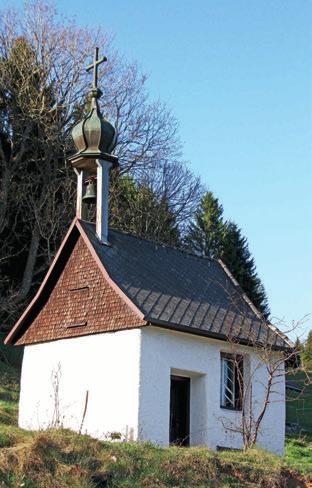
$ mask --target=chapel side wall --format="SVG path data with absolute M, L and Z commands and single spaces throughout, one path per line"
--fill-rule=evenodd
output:
M 139 439 L 148 440 L 163 446 L 167 446 L 169 442 L 170 377 L 171 372 L 191 377 L 191 392 L 190 445 L 205 445 L 213 450 L 220 446 L 234 448 L 242 448 L 241 434 L 224 429 L 224 425 L 240 426 L 240 413 L 220 408 L 220 379 L 221 373 L 220 352 L 232 352 L 233 347 L 225 342 L 183 333 L 171 331 L 157 327 L 147 327 L 142 330 L 140 377 L 139 426 Z M 283 401 L 285 386 L 283 380 L 276 385 L 278 392 L 274 402 L 269 405 L 263 420 L 258 445 L 263 448 L 279 454 L 283 454 L 285 423 L 285 405 Z M 259 367 L 259 361 L 251 348 L 240 346 L 239 351 L 245 354 L 251 369 L 256 369 L 253 385 L 253 397 L 260 408 L 266 374 L 264 366 Z
M 280 370 L 280 375 L 274 378 L 268 407 L 266 412 L 258 434 L 258 445 L 262 448 L 273 452 L 279 455 L 283 455 L 284 451 L 286 414 L 286 390 L 285 385 L 284 366 Z M 267 377 L 266 366 L 260 362 L 258 357 L 254 355 L 251 358 L 251 370 L 254 371 L 253 392 L 253 410 L 256 418 L 263 406 L 263 399 L 267 384 Z
M 60 420 L 63 426 L 78 431 L 81 424 L 85 404 L 86 392 L 89 391 L 87 411 L 82 431 L 98 438 L 104 438 L 108 432 L 119 432 L 128 439 L 137 437 L 138 392 L 139 380 L 140 329 L 131 330 L 92 335 L 26 346 L 22 369 L 19 411 L 19 426 L 26 429 L 42 429 L 51 426 L 55 412 L 56 395 L 52 383 L 52 374 L 59 371 L 59 397 L 58 404 Z

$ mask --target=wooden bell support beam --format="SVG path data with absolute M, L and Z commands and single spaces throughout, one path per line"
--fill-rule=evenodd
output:
M 76 214 L 77 218 L 85 220 L 87 219 L 87 207 L 85 203 L 83 202 L 83 198 L 85 191 L 85 187 L 84 182 L 87 176 L 87 175 L 86 171 L 82 169 L 78 169 L 74 168 L 74 170 L 77 176 L 77 191 L 76 210 Z
M 109 171 L 112 166 L 112 162 L 100 159 L 96 159 L 97 169 L 97 192 L 96 215 L 96 233 L 100 241 L 104 244 L 108 244 L 108 217 L 109 213 L 108 209 L 109 205 Z

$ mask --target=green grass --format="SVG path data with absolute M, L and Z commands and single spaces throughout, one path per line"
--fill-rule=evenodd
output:
M 307 381 L 307 375 L 301 371 L 300 371 L 293 374 L 289 374 L 287 379 L 304 388 L 303 394 L 299 394 L 294 392 L 288 392 L 287 395 L 288 400 L 286 404 L 286 422 L 291 423 L 298 424 L 300 428 L 308 431 L 312 433 L 312 384 L 304 386 Z M 312 371 L 308 374 L 312 379 Z
M 284 456 L 287 466 L 309 476 L 312 480 L 312 435 L 310 434 L 300 435 L 288 435 L 285 447 L 285 456 Z
M 11 425 L 16 424 L 18 407 L 19 389 L 19 373 L 15 368 L 0 361 L 0 424 Z
M 87 436 L 80 436 L 67 430 L 51 431 L 28 434 L 0 450 L 0 481 L 8 487 L 20 486 L 23 482 L 28 487 L 61 488 L 66 486 L 79 487 L 92 487 L 91 477 L 95 472 L 110 473 L 109 488 L 191 488 L 223 488 L 254 487 L 273 488 L 285 486 L 285 482 L 292 477 L 297 480 L 299 486 L 306 486 L 299 484 L 301 479 L 299 475 L 285 466 L 282 459 L 259 450 L 252 450 L 248 452 L 229 452 L 215 453 L 203 448 L 159 448 L 146 443 L 112 443 L 96 441 Z
M 280 458 L 260 450 L 212 452 L 204 448 L 160 448 L 147 443 L 125 443 L 101 442 L 87 436 L 79 435 L 68 430 L 53 430 L 38 432 L 28 432 L 18 428 L 16 422 L 18 392 L 18 374 L 14 369 L 0 363 L 0 454 L 0 487 L 11 488 L 21 487 L 26 488 L 91 488 L 96 486 L 92 481 L 92 476 L 96 473 L 109 473 L 108 488 L 260 488 L 286 488 L 309 487 L 307 479 L 312 479 L 312 452 L 311 437 L 291 437 L 287 440 L 285 458 Z

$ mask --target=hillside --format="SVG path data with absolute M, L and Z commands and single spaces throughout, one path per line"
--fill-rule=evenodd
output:
M 127 488 L 192 488 L 235 488 L 244 487 L 253 488 L 312 487 L 312 438 L 288 438 L 285 457 L 282 459 L 258 450 L 247 452 L 229 452 L 215 453 L 203 448 L 158 448 L 148 444 L 100 442 L 89 437 L 76 434 L 67 430 L 52 430 L 38 433 L 22 431 L 16 425 L 18 390 L 18 374 L 15 369 L 0 362 L 0 488 L 61 488 L 65 487 L 90 488 L 94 487 Z

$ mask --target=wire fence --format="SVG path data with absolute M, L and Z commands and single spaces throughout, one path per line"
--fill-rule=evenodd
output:
M 312 409 L 311 407 L 307 408 L 303 407 L 304 408 L 297 408 L 296 411 L 296 422 L 300 429 L 303 429 L 308 431 L 312 433 Z
M 304 399 L 297 399 L 286 403 L 286 423 L 289 430 L 303 430 L 312 433 L 312 412 L 311 401 L 308 402 Z

